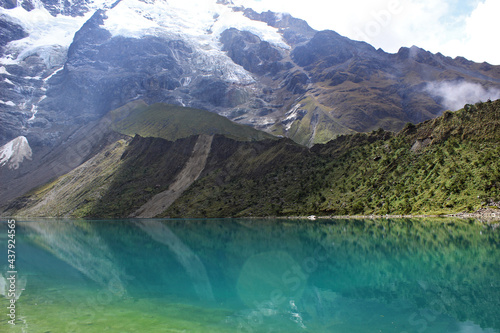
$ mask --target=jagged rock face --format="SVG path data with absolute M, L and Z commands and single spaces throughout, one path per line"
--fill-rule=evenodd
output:
M 97 12 L 82 28 L 75 36 L 74 41 L 68 51 L 68 56 L 64 69 L 54 80 L 47 92 L 48 99 L 41 104 L 45 109 L 50 109 L 83 123 L 89 119 L 95 119 L 133 99 L 140 97 L 148 102 L 166 101 L 175 102 L 175 98 L 170 96 L 170 92 L 181 86 L 184 72 L 182 62 L 176 59 L 188 59 L 193 52 L 183 41 L 177 40 L 167 41 L 158 37 L 149 36 L 139 39 L 120 37 L 113 38 L 108 31 L 100 27 L 104 16 L 104 12 Z
M 223 45 L 223 49 L 233 61 L 248 71 L 260 75 L 266 75 L 264 74 L 276 75 L 280 70 L 284 69 L 283 65 L 280 61 L 284 58 L 280 50 L 274 47 L 268 42 L 262 41 L 255 35 L 247 31 L 242 31 L 232 28 L 224 31 L 221 36 L 221 41 Z
M 17 0 L 0 0 L 0 5 L 2 8 L 9 9 L 15 8 L 17 5 Z
M 313 38 L 304 45 L 296 47 L 292 53 L 292 59 L 300 66 L 304 67 L 309 66 L 322 59 L 322 67 L 329 67 L 346 62 L 354 56 L 355 49 L 353 46 L 351 41 L 344 37 L 343 37 L 332 31 L 322 31 L 315 34 Z
M 14 40 L 18 40 L 27 37 L 28 35 L 23 29 L 20 25 L 0 19 L 0 52 L 3 53 L 3 49 L 5 45 Z
M 248 8 L 249 9 L 244 9 L 244 15 L 250 19 L 264 22 L 271 26 L 279 29 L 287 43 L 290 45 L 296 45 L 310 40 L 315 35 L 316 31 L 313 29 L 303 20 L 295 18 L 288 14 L 280 13 L 276 13 L 269 11 L 261 13 L 258 13 L 253 10 Z

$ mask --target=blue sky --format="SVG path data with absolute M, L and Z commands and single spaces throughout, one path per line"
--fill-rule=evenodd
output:
M 315 30 L 330 29 L 350 38 L 365 41 L 388 52 L 396 52 L 402 46 L 410 46 L 415 45 L 435 53 L 440 52 L 450 57 L 462 56 L 477 62 L 487 61 L 492 64 L 500 65 L 500 47 L 497 42 L 500 31 L 500 0 L 304 0 L 234 0 L 234 2 L 259 11 L 268 10 L 286 12 L 306 20 Z

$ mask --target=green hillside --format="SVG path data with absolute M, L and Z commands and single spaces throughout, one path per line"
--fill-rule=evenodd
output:
M 470 105 L 456 112 L 447 111 L 441 117 L 416 125 L 408 124 L 398 133 L 379 130 L 371 132 L 340 136 L 326 144 L 316 145 L 311 148 L 299 145 L 289 139 L 250 141 L 235 140 L 223 135 L 214 135 L 204 157 L 204 168 L 171 204 L 160 206 L 158 217 L 205 217 L 270 216 L 401 214 L 445 214 L 465 211 L 470 212 L 489 206 L 500 206 L 500 100 Z M 19 198 L 9 206 L 8 215 L 32 216 L 127 217 L 164 192 L 173 191 L 171 186 L 188 173 L 189 160 L 193 159 L 195 146 L 202 141 L 202 136 L 193 136 L 173 142 L 164 139 L 135 136 L 133 140 L 123 140 L 102 150 L 98 155 L 66 175 Z M 120 120 L 118 111 L 114 111 L 112 126 L 123 133 L 131 135 L 137 127 L 141 135 L 160 136 L 175 133 L 166 131 L 171 123 L 163 115 L 164 105 L 150 106 L 130 107 L 131 115 Z M 120 110 L 123 116 L 128 110 Z
M 159 103 L 148 106 L 144 101 L 135 101 L 115 110 L 111 111 L 109 115 L 112 120 L 112 129 L 117 132 L 130 136 L 134 136 L 137 134 L 143 137 L 157 137 L 172 141 L 194 135 L 203 134 L 213 135 L 214 134 L 221 134 L 236 140 L 249 141 L 260 140 L 274 138 L 274 136 L 248 126 L 237 124 L 218 114 L 202 110 L 167 104 Z
M 221 167 L 199 181 L 165 212 L 162 216 L 250 216 L 374 214 L 435 214 L 471 211 L 500 201 L 500 101 L 470 105 L 456 112 L 445 112 L 443 116 L 418 125 L 409 124 L 397 134 L 380 130 L 365 134 L 342 136 L 324 145 L 317 145 L 291 162 L 279 164 L 258 170 L 229 170 Z M 247 160 L 248 165 L 260 165 L 261 156 L 256 156 Z M 229 165 L 239 165 L 235 161 Z

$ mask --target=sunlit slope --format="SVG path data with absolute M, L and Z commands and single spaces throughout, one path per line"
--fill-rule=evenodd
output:
M 177 139 L 184 138 L 194 135 L 205 134 L 209 135 L 220 134 L 236 140 L 248 141 L 268 139 L 276 137 L 248 126 L 237 124 L 218 114 L 203 110 L 161 103 L 154 104 L 149 106 L 144 101 L 134 101 L 118 109 L 111 111 L 109 115 L 112 121 L 112 129 L 117 132 L 130 136 L 134 136 L 137 134 L 143 137 L 157 137 L 172 141 Z

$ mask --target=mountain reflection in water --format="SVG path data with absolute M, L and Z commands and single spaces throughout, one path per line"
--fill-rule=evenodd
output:
M 55 220 L 17 222 L 17 268 L 19 277 L 25 284 L 17 302 L 17 326 L 8 328 L 15 332 L 103 332 L 399 332 L 500 332 L 500 268 L 500 228 L 474 220 L 434 219 L 332 220 L 325 221 L 224 219 L 218 220 L 176 220 L 133 219 L 111 221 Z M 7 263 L 5 258 L 1 268 L 0 293 L 5 294 Z M 2 222 L 0 231 L 2 248 L 7 239 L 6 225 Z M 3 298 L 0 304 L 4 310 L 9 301 Z M 0 326 L 8 327 L 5 317 Z

